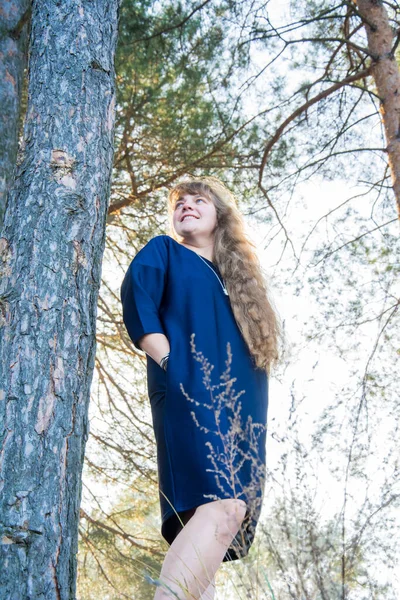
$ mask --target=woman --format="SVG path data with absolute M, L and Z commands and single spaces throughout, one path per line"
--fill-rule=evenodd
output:
M 185 181 L 170 190 L 168 202 L 172 236 L 163 235 L 153 238 L 133 259 L 121 287 L 124 323 L 135 346 L 147 354 L 147 380 L 156 441 L 163 537 L 171 544 L 163 564 L 155 600 L 167 598 L 199 598 L 209 600 L 214 597 L 214 576 L 221 562 L 238 559 L 246 555 L 253 541 L 262 501 L 265 475 L 265 441 L 268 399 L 268 370 L 277 357 L 279 330 L 277 318 L 270 304 L 260 266 L 253 247 L 244 234 L 244 223 L 233 196 L 219 180 L 210 176 Z

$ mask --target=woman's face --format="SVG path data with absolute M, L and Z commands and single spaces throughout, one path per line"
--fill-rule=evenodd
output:
M 215 205 L 210 199 L 200 194 L 192 195 L 188 194 L 184 194 L 175 201 L 173 216 L 173 225 L 177 234 L 188 239 L 198 236 L 203 237 L 208 237 L 212 235 L 217 225 L 217 217 Z

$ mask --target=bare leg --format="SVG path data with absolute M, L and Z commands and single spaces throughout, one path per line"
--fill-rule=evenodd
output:
M 169 590 L 162 587 L 157 588 L 154 600 L 162 600 L 173 598 L 181 600 L 208 600 L 213 598 L 213 588 L 212 581 L 232 540 L 235 536 L 246 514 L 246 505 L 242 500 L 234 499 L 225 499 L 204 504 L 198 507 L 193 515 L 177 536 L 167 552 L 160 575 L 161 582 L 168 586 Z
M 201 595 L 199 600 L 214 600 L 215 590 L 215 577 L 214 577 L 208 588 Z

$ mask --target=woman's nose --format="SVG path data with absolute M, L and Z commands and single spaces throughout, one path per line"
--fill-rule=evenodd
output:
M 182 206 L 182 209 L 187 208 L 191 208 L 190 202 L 191 202 L 190 200 L 186 200 L 186 202 L 185 200 Z

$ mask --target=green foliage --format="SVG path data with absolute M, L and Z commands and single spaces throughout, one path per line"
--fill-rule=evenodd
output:
M 139 494 L 132 489 L 124 494 L 105 513 L 99 509 L 92 510 L 90 516 L 84 512 L 81 519 L 80 536 L 80 549 L 78 557 L 79 576 L 78 581 L 78 600 L 95 600 L 99 598 L 117 600 L 128 598 L 138 600 L 151 600 L 154 596 L 154 588 L 146 579 L 146 575 L 157 577 L 161 567 L 163 543 L 158 539 L 157 530 L 149 534 L 157 522 L 155 514 L 158 508 L 155 502 L 153 490 L 149 487 L 146 494 Z
M 206 156 L 212 169 L 219 166 L 219 157 L 214 159 L 213 155 L 221 144 L 227 144 L 225 152 L 231 144 L 225 141 L 234 131 L 235 122 L 230 113 L 231 100 L 227 91 L 229 75 L 221 58 L 225 51 L 224 34 L 218 21 L 213 18 L 212 10 L 197 12 L 183 25 L 178 25 L 195 5 L 177 8 L 175 3 L 162 5 L 157 12 L 151 12 L 151 4 L 133 2 L 129 0 L 123 3 L 116 67 L 118 74 L 118 104 L 116 169 L 124 169 L 134 177 L 134 194 L 140 196 L 141 192 L 156 189 L 178 175 L 198 168 Z M 221 140 L 221 129 L 225 138 Z

